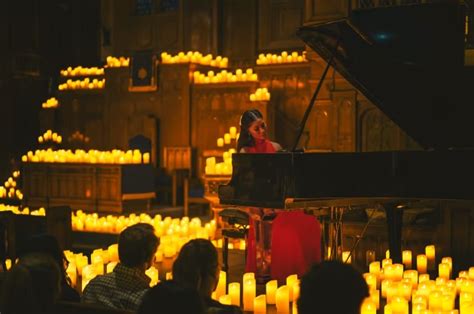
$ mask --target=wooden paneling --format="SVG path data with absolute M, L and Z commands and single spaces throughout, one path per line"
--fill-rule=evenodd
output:
M 257 47 L 257 1 L 253 0 L 226 0 L 222 2 L 222 12 L 220 25 L 221 25 L 219 37 L 220 46 L 223 56 L 228 57 L 233 66 L 249 65 L 253 66 L 255 62 Z
M 304 0 L 260 0 L 259 3 L 259 27 L 258 25 L 259 39 L 258 51 L 292 49 L 301 48 L 304 46 L 303 42 L 296 37 L 295 33 L 298 27 L 302 26 L 304 19 Z
M 344 17 L 347 16 L 348 10 L 348 0 L 306 0 L 305 7 L 305 23 L 326 21 Z

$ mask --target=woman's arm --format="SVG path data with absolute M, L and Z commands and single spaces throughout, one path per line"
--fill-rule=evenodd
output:
M 276 152 L 281 151 L 283 150 L 280 144 L 275 142 L 271 142 Z

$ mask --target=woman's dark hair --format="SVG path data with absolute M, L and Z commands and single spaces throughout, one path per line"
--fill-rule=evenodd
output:
M 154 255 L 159 244 L 159 240 L 155 234 L 153 226 L 147 223 L 138 223 L 127 228 L 120 233 L 118 243 L 118 250 L 120 261 L 123 265 L 131 268 L 141 266 L 146 262 L 150 261 L 153 256 Z
M 368 296 L 368 288 L 366 283 L 362 276 L 350 265 L 335 261 L 326 261 L 319 264 L 313 265 L 309 271 L 302 277 L 301 284 L 300 296 L 297 302 L 299 314 L 310 314 L 315 312 L 315 308 L 319 312 L 323 313 L 346 314 L 359 314 L 361 304 L 364 298 Z
M 158 284 L 146 292 L 138 309 L 137 314 L 203 314 L 204 312 L 204 306 L 197 290 L 184 287 L 173 281 L 165 281 Z
M 20 258 L 19 263 L 13 266 L 11 270 L 7 272 L 2 288 L 1 299 L 1 313 L 11 314 L 22 313 L 47 313 L 51 311 L 61 292 L 60 281 L 61 276 L 59 267 L 50 255 L 42 253 L 29 253 Z
M 199 286 L 200 281 L 210 277 L 215 277 L 218 267 L 218 256 L 217 251 L 213 244 L 208 240 L 202 239 L 193 239 L 185 244 L 181 249 L 178 256 L 173 265 L 173 279 L 180 284 L 193 289 L 199 289 L 198 284 Z
M 240 134 L 239 138 L 237 142 L 237 152 L 240 152 L 243 147 L 250 147 L 255 145 L 254 139 L 251 135 L 248 130 L 251 124 L 255 121 L 259 119 L 263 119 L 263 115 L 260 111 L 256 109 L 251 109 L 253 110 L 248 110 L 243 113 L 240 119 Z

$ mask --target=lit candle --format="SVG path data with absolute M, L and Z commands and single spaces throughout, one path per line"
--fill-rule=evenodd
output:
M 276 291 L 278 287 L 278 283 L 277 280 L 272 280 L 266 283 L 266 295 L 267 303 L 270 304 L 275 304 L 276 302 Z
M 231 142 L 231 137 L 229 133 L 225 133 L 224 136 L 224 143 L 226 144 L 230 144 Z
M 391 265 L 392 264 L 392 260 L 389 258 L 385 258 L 387 259 L 383 259 L 382 262 L 382 269 L 386 269 L 384 268 L 388 265 Z
M 276 292 L 276 304 L 277 312 L 280 313 L 289 313 L 290 308 L 289 305 L 290 304 L 289 297 L 289 290 L 288 286 L 284 285 L 284 286 L 279 287 Z
M 427 306 L 426 303 L 413 303 L 412 306 L 412 314 L 420 314 L 425 313 L 425 310 L 427 310 Z
M 380 294 L 379 290 L 371 290 L 370 293 L 370 297 L 376 306 L 377 309 L 379 309 L 380 303 Z
M 240 283 L 236 282 L 232 282 L 234 283 L 230 283 L 228 287 L 230 298 L 231 296 L 231 304 L 233 305 L 240 306 Z
M 377 308 L 376 305 L 371 298 L 366 298 L 365 300 L 364 298 L 363 304 L 362 302 L 360 313 L 363 314 L 376 314 L 376 313 Z
M 419 254 L 421 255 L 417 255 L 417 269 L 419 273 L 426 273 L 427 271 L 427 256 L 423 254 Z
M 417 270 L 406 270 L 403 275 L 403 278 L 409 279 L 412 284 L 412 287 L 415 288 L 417 287 L 418 281 L 418 274 Z
M 376 261 L 371 263 L 370 262 L 369 268 L 369 272 L 378 276 L 380 273 L 380 262 Z
M 143 157 L 143 163 L 146 164 L 150 163 L 150 153 L 146 152 L 145 152 L 142 157 Z
M 259 314 L 266 314 L 266 296 L 264 295 L 260 295 L 255 298 L 254 299 L 254 313 Z
M 441 261 L 441 263 L 445 263 L 449 264 L 450 268 L 450 274 L 452 271 L 452 258 L 450 257 L 443 257 Z
M 376 290 L 377 286 L 377 275 L 369 273 L 366 273 L 362 276 L 364 277 L 367 284 L 369 288 L 369 292 L 371 290 Z
M 366 265 L 370 265 L 371 263 L 375 261 L 375 251 L 371 250 L 367 250 L 366 253 Z
M 429 245 L 425 247 L 425 254 L 427 258 L 427 265 L 429 268 L 430 269 L 434 269 L 435 267 L 435 246 L 433 245 Z
M 71 284 L 73 288 L 74 287 L 76 286 L 77 278 L 77 269 L 75 263 L 69 263 L 66 271 L 68 276 L 71 280 Z
M 402 253 L 402 261 L 406 269 L 410 269 L 412 266 L 412 252 L 409 250 L 404 250 Z
M 440 291 L 436 290 L 429 293 L 429 299 L 428 303 L 429 305 L 429 309 L 433 311 L 441 310 L 442 298 L 441 300 L 442 294 Z
M 351 257 L 352 259 L 350 252 L 351 251 L 343 251 L 342 254 L 342 261 L 343 263 L 347 263 L 350 264 L 351 262 Z
M 292 274 L 294 275 L 289 275 L 286 279 L 286 284 L 288 288 L 289 294 L 289 300 L 290 302 L 294 301 L 293 296 L 293 286 L 296 281 L 297 283 L 298 277 L 296 274 Z
M 444 311 L 449 311 L 454 310 L 455 302 L 455 295 L 449 294 L 442 294 L 441 299 L 441 310 Z
M 224 145 L 224 139 L 222 138 L 218 138 L 217 141 L 217 146 L 219 147 L 223 147 Z
M 390 303 L 392 309 L 392 313 L 408 313 L 408 308 L 409 310 L 408 303 L 408 302 L 404 297 L 394 296 Z
M 438 266 L 439 273 L 439 277 L 444 278 L 447 280 L 449 280 L 450 276 L 450 265 L 447 263 L 440 263 Z
M 237 134 L 237 128 L 235 126 L 231 126 L 229 129 L 229 132 L 231 139 L 235 139 Z
M 256 283 L 255 279 L 251 278 L 248 278 L 244 281 L 243 286 L 243 299 L 244 311 L 253 311 L 253 304 L 256 294 Z

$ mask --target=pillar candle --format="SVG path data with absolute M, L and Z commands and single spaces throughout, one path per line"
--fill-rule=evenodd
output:
M 289 308 L 290 303 L 289 298 L 289 290 L 288 286 L 284 285 L 284 286 L 279 287 L 276 292 L 276 304 L 277 312 L 280 313 L 289 313 L 290 307 Z
M 255 279 L 251 278 L 248 278 L 244 281 L 243 286 L 243 299 L 244 311 L 253 311 L 253 304 L 256 294 L 256 283 Z
M 425 312 L 426 309 L 427 311 L 427 307 L 426 303 L 413 303 L 412 306 L 412 314 L 421 314 Z
M 343 251 L 342 254 L 342 261 L 343 263 L 347 263 L 350 264 L 351 262 L 352 256 L 350 255 L 350 251 Z
M 418 274 L 417 270 L 406 270 L 404 273 L 403 278 L 405 279 L 409 279 L 412 284 L 412 287 L 415 288 L 417 287 L 418 281 Z
M 231 301 L 231 296 L 226 294 L 219 296 L 219 303 L 226 305 L 230 305 L 232 304 Z
M 380 305 L 380 291 L 378 290 L 372 290 L 368 293 L 370 293 L 370 297 L 376 306 L 377 309 L 379 309 Z
M 406 269 L 410 269 L 412 266 L 412 251 L 408 250 L 404 250 L 402 253 L 402 261 Z
M 432 312 L 433 311 L 441 310 L 441 306 L 442 300 L 441 301 L 442 294 L 440 291 L 436 290 L 429 292 L 429 302 L 428 300 L 429 308 Z
M 237 128 L 235 126 L 231 126 L 229 129 L 229 132 L 231 139 L 235 139 L 237 134 Z
M 450 265 L 450 274 L 452 271 L 452 258 L 450 257 L 443 257 L 441 261 L 441 263 L 446 263 Z
M 378 276 L 380 273 L 380 262 L 376 261 L 371 263 L 370 262 L 369 268 L 369 272 Z
M 150 153 L 146 152 L 143 155 L 143 163 L 147 164 L 150 163 Z
M 375 251 L 371 250 L 367 250 L 366 253 L 366 265 L 370 265 L 371 263 L 375 261 Z
M 240 306 L 240 283 L 236 282 L 232 282 L 234 283 L 230 283 L 228 287 L 230 298 L 231 296 L 231 301 L 232 305 Z
M 425 254 L 427 258 L 427 267 L 430 269 L 434 269 L 435 263 L 435 246 L 433 245 L 429 245 L 425 247 Z
M 363 314 L 376 314 L 376 310 L 377 310 L 376 306 L 372 300 L 370 298 L 366 298 L 362 303 L 360 313 Z
M 409 306 L 408 307 L 408 302 L 405 298 L 397 296 L 396 296 L 394 297 L 393 297 L 390 303 L 392 309 L 392 313 L 401 313 L 399 314 L 404 313 L 408 314 Z
M 387 259 L 383 259 L 382 262 L 382 269 L 386 269 L 384 268 L 388 265 L 391 265 L 392 264 L 392 260 L 389 258 L 385 258 Z
M 288 287 L 289 295 L 289 300 L 290 302 L 294 301 L 293 298 L 293 287 L 294 283 L 298 280 L 298 276 L 296 274 L 292 274 L 292 275 L 287 276 L 286 281 L 286 286 Z
M 430 278 L 429 274 L 419 274 L 418 281 L 418 283 L 423 283 L 421 282 L 429 281 L 430 279 Z
M 449 280 L 450 276 L 450 265 L 447 263 L 440 263 L 438 266 L 438 270 L 439 274 L 437 275 L 441 278 L 445 278 L 443 279 Z
M 254 313 L 257 314 L 266 314 L 266 296 L 264 295 L 260 295 L 255 298 L 254 299 Z
M 427 256 L 423 254 L 419 254 L 421 255 L 417 255 L 417 269 L 419 273 L 426 273 L 427 271 Z
M 229 133 L 225 133 L 224 136 L 224 143 L 226 144 L 230 144 L 231 142 L 231 137 Z
M 369 291 L 374 290 L 376 290 L 377 286 L 377 275 L 369 273 L 367 273 L 363 274 L 363 278 L 364 277 L 367 284 L 369 288 Z
M 255 279 L 255 273 L 251 272 L 247 272 L 249 273 L 244 273 L 243 276 L 243 282 L 244 282 L 249 279 Z
M 272 280 L 266 283 L 266 299 L 268 304 L 275 304 L 276 302 L 276 291 L 278 287 L 278 283 L 277 280 Z
M 217 141 L 217 146 L 219 147 L 223 147 L 224 145 L 224 139 L 222 138 L 218 138 Z

